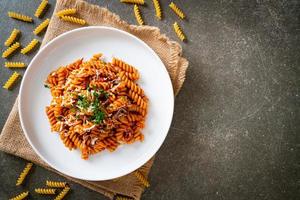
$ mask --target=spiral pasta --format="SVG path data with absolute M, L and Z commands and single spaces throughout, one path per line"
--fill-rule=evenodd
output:
M 149 187 L 150 185 L 148 181 L 139 171 L 135 171 L 134 174 L 137 178 L 145 187 Z
M 33 19 L 31 17 L 15 12 L 13 12 L 9 11 L 8 14 L 9 17 L 15 19 L 26 22 L 33 22 Z
M 40 17 L 44 11 L 45 11 L 48 4 L 48 0 L 42 0 L 35 12 L 34 16 L 36 17 Z
M 185 17 L 185 14 L 183 12 L 175 3 L 171 2 L 169 5 L 169 7 L 173 10 L 176 15 L 182 19 L 186 18 Z
M 10 68 L 22 68 L 26 67 L 26 64 L 22 62 L 5 62 L 5 67 Z
M 37 39 L 34 39 L 22 49 L 21 50 L 22 55 L 23 54 L 27 54 L 28 53 L 34 49 L 37 44 L 38 46 L 39 41 Z
M 10 89 L 14 84 L 19 77 L 21 75 L 16 72 L 14 72 L 6 82 L 3 87 L 5 89 Z
M 156 15 L 156 16 L 160 21 L 162 18 L 162 12 L 159 0 L 153 0 L 153 4 L 155 9 Z
M 45 29 L 46 29 L 49 24 L 50 20 L 48 19 L 45 20 L 34 29 L 33 33 L 36 35 L 37 35 L 43 31 Z
M 75 8 L 68 8 L 70 9 L 65 9 L 60 11 L 56 13 L 56 16 L 61 17 L 62 16 L 76 14 L 76 12 L 77 12 Z
M 67 183 L 66 182 L 52 181 L 48 181 L 47 179 L 46 184 L 46 186 L 51 187 L 59 188 L 63 188 L 67 186 Z
M 56 197 L 54 200 L 61 200 L 66 196 L 70 189 L 70 187 L 65 187 Z
M 15 41 L 18 36 L 20 32 L 21 31 L 17 29 L 13 29 L 13 30 L 10 35 L 5 42 L 4 45 L 8 47 Z
M 182 41 L 186 40 L 186 37 L 180 27 L 176 21 L 173 25 L 174 30 L 179 39 Z
M 60 18 L 65 21 L 77 24 L 84 25 L 86 24 L 86 21 L 80 18 L 78 18 L 70 16 L 61 16 Z
M 145 93 L 135 81 L 138 79 L 138 71 L 132 66 L 117 58 L 113 58 L 112 63 L 102 61 L 102 54 L 95 54 L 89 61 L 78 60 L 71 64 L 59 68 L 49 74 L 45 82 L 45 86 L 49 88 L 53 98 L 49 106 L 46 107 L 46 111 L 52 131 L 58 132 L 62 141 L 67 148 L 71 149 L 80 149 L 82 159 L 88 159 L 90 155 L 95 154 L 104 150 L 114 151 L 122 144 L 130 144 L 137 141 L 143 141 L 144 137 L 141 131 L 144 127 L 147 111 L 148 99 Z
M 16 186 L 21 185 L 28 174 L 33 165 L 32 163 L 27 163 L 25 167 L 19 176 L 16 183 Z
M 6 58 L 13 54 L 13 52 L 14 52 L 20 47 L 20 43 L 19 42 L 15 42 L 15 43 L 5 50 L 2 54 L 2 58 Z
M 134 13 L 137 21 L 139 25 L 144 25 L 144 22 L 140 12 L 140 10 L 137 4 L 135 4 L 134 7 Z
M 35 191 L 36 193 L 41 194 L 55 194 L 56 193 L 56 189 L 44 188 L 36 188 Z
M 135 4 L 144 5 L 145 4 L 144 0 L 120 0 L 120 2 L 124 3 L 128 3 Z
M 29 192 L 27 191 L 25 192 L 23 192 L 18 195 L 14 197 L 9 199 L 10 200 L 22 200 L 28 196 L 29 194 Z

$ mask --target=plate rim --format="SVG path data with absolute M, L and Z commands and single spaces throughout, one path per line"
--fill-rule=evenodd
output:
M 39 49 L 35 56 L 33 57 L 24 74 L 21 83 L 19 91 L 19 97 L 18 104 L 19 116 L 21 124 L 22 129 L 25 136 L 30 145 L 38 156 L 51 167 L 56 170 L 65 175 L 75 178 L 88 181 L 101 181 L 110 180 L 116 178 L 121 177 L 130 173 L 134 171 L 142 166 L 150 160 L 158 151 L 161 147 L 165 140 L 169 132 L 172 123 L 174 112 L 174 91 L 172 82 L 169 74 L 164 64 L 160 58 L 154 50 L 147 44 L 142 40 L 134 35 L 130 33 L 113 27 L 103 26 L 89 26 L 87 27 L 83 27 L 74 29 L 63 33 L 53 39 L 45 45 Z M 115 31 L 126 35 L 133 38 L 140 43 L 145 47 L 157 58 L 158 58 L 164 67 L 163 71 L 167 74 L 168 80 L 170 84 L 172 92 L 171 99 L 171 113 L 170 119 L 167 126 L 168 127 L 166 133 L 160 143 L 157 148 L 148 153 L 147 159 L 142 159 L 134 166 L 132 170 L 127 170 L 124 174 L 116 176 L 112 176 L 109 178 L 103 178 L 101 179 L 97 178 L 93 179 L 89 178 L 85 178 L 81 176 L 76 176 L 65 171 L 54 165 L 43 156 L 35 146 L 27 133 L 26 126 L 23 120 L 24 116 L 22 109 L 22 99 L 25 94 L 25 84 L 26 77 L 31 75 L 29 72 L 32 64 L 38 57 L 46 48 L 54 43 L 61 38 L 67 35 L 75 32 L 79 32 L 87 29 L 103 29 Z

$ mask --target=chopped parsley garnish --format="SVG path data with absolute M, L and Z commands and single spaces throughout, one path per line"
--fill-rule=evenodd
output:
M 94 109 L 94 115 L 92 116 L 92 120 L 97 124 L 99 124 L 104 120 L 105 116 L 105 114 L 101 109 L 97 108 L 98 109 Z
M 89 107 L 89 103 L 86 97 L 82 96 L 78 96 L 77 106 L 78 104 L 78 106 L 84 108 L 82 109 L 87 109 Z
M 46 84 L 44 84 L 45 89 L 46 88 L 51 88 Z

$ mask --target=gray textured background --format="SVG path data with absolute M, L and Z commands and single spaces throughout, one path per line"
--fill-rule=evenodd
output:
M 300 30 L 299 23 L 300 4 L 298 0 L 248 1 L 217 1 L 191 0 L 189 1 L 175 1 L 187 14 L 189 20 L 180 22 L 189 41 L 183 45 L 184 55 L 190 62 L 186 80 L 181 92 L 176 99 L 174 118 L 168 137 L 158 153 L 150 175 L 151 187 L 144 192 L 143 199 L 218 199 L 231 200 L 254 199 L 300 199 L 299 152 L 299 135 L 300 131 L 299 114 L 299 88 L 300 84 L 299 61 L 299 34 Z M 0 48 L 2 53 L 4 47 L 3 43 L 12 29 L 16 27 L 22 30 L 21 44 L 25 44 L 32 39 L 33 25 L 9 19 L 6 15 L 7 10 L 20 11 L 26 14 L 32 14 L 40 1 L 20 0 L 0 0 Z M 25 160 L 0 152 L 0 199 L 7 199 L 23 189 L 14 187 L 17 175 L 25 164 Z M 171 25 L 177 18 L 167 7 L 169 0 L 161 0 L 165 17 L 163 21 L 157 21 L 154 16 L 152 2 L 146 0 L 148 6 L 142 8 L 146 23 L 158 27 L 172 39 L 178 40 L 174 34 Z M 131 6 L 122 4 L 117 0 L 91 0 L 90 2 L 105 6 L 131 23 L 135 23 Z M 1 130 L 17 95 L 20 84 L 10 92 L 0 88 L 1 113 L 0 121 Z M 24 187 L 31 189 L 44 184 L 45 179 L 64 180 L 57 175 L 39 167 L 35 167 Z M 75 184 L 71 184 L 73 191 L 66 199 L 107 199 L 101 195 Z M 4 59 L 0 59 L 0 84 L 2 85 L 13 71 L 3 67 Z M 18 55 L 13 56 L 11 60 L 29 62 L 32 57 Z M 51 16 L 55 1 L 50 0 L 51 6 L 46 15 Z M 47 199 L 47 197 L 40 197 L 33 193 L 30 199 Z M 25 70 L 19 70 L 22 74 Z

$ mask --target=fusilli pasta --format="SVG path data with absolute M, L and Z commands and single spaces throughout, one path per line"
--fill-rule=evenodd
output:
M 183 12 L 175 3 L 171 2 L 169 5 L 169 6 L 174 12 L 174 13 L 182 19 L 186 18 L 185 17 L 185 14 Z
M 134 7 L 134 13 L 137 21 L 139 25 L 144 25 L 144 22 L 140 12 L 140 10 L 137 4 L 135 4 Z
M 18 195 L 14 197 L 9 199 L 10 200 L 22 200 L 28 196 L 29 194 L 29 192 L 27 191 L 25 192 L 23 192 Z
M 61 17 L 62 16 L 75 14 L 77 12 L 75 8 L 68 8 L 70 9 L 65 9 L 60 11 L 56 13 L 56 16 Z
M 47 179 L 46 184 L 46 186 L 51 187 L 59 188 L 63 188 L 67 186 L 67 183 L 65 182 L 52 181 L 48 181 Z
M 73 23 L 80 24 L 81 25 L 85 25 L 86 23 L 86 21 L 80 18 L 78 18 L 70 16 L 61 16 L 60 18 L 65 21 L 67 21 Z
M 14 84 L 19 77 L 21 75 L 16 72 L 14 72 L 6 82 L 3 87 L 5 89 L 10 89 Z
M 35 12 L 34 16 L 36 17 L 40 17 L 44 11 L 45 11 L 48 4 L 48 0 L 42 0 Z
M 14 29 L 11 33 L 7 40 L 6 40 L 4 44 L 5 44 L 5 46 L 9 47 L 16 39 L 20 32 L 20 30 L 16 29 Z
M 8 57 L 20 47 L 20 43 L 19 42 L 15 42 L 15 43 L 5 50 L 2 54 L 2 58 L 7 58 Z
M 27 163 L 24 169 L 19 176 L 16 183 L 16 186 L 21 185 L 28 174 L 33 165 L 32 163 Z M 14 76 L 14 75 L 16 72 L 12 75 Z
M 37 35 L 43 31 L 45 29 L 46 29 L 49 24 L 50 20 L 48 19 L 45 20 L 34 29 L 33 33 L 36 35 Z
M 56 193 L 56 189 L 44 188 L 36 188 L 35 191 L 36 193 L 41 194 L 55 194 Z
M 135 4 L 144 5 L 145 4 L 144 0 L 120 0 L 120 2 L 124 3 L 128 3 Z
M 39 41 L 36 39 L 34 39 L 22 49 L 21 48 L 21 52 L 22 54 L 26 54 L 34 49 L 37 44 L 38 46 Z
M 173 25 L 174 30 L 179 39 L 182 41 L 186 40 L 186 38 L 183 32 L 177 22 L 176 21 Z
M 134 174 L 137 178 L 145 187 L 149 187 L 150 185 L 148 181 L 139 171 L 135 171 Z
M 153 0 L 153 3 L 155 10 L 157 18 L 161 20 L 162 18 L 162 12 L 159 0 Z
M 5 62 L 5 67 L 10 68 L 22 68 L 26 67 L 26 64 L 22 62 Z
M 16 12 L 8 12 L 8 16 L 14 19 L 15 19 L 26 22 L 31 22 L 34 20 L 30 17 Z
M 71 150 L 77 148 L 81 151 L 82 158 L 86 159 L 91 155 L 104 150 L 115 151 L 120 144 L 130 144 L 136 141 L 143 141 L 144 137 L 141 131 L 144 127 L 147 111 L 148 99 L 145 95 L 145 93 L 135 82 L 139 77 L 138 72 L 134 67 L 117 58 L 113 58 L 112 63 L 102 61 L 102 54 L 96 54 L 89 61 L 78 60 L 71 64 L 59 68 L 49 74 L 45 82 L 45 86 L 49 88 L 53 98 L 49 106 L 46 107 L 46 111 L 52 131 L 59 132 L 60 137 L 65 146 Z
M 65 187 L 56 197 L 54 200 L 62 200 L 66 195 L 68 193 L 70 189 L 70 187 Z

